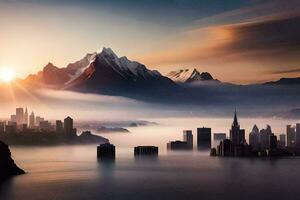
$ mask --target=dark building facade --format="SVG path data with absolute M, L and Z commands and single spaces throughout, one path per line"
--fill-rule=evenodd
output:
M 183 141 L 187 143 L 187 148 L 189 149 L 193 149 L 193 137 L 192 130 L 184 130 L 183 133 Z
M 100 159 L 115 159 L 116 149 L 114 145 L 109 143 L 104 143 L 106 144 L 102 144 L 97 147 L 97 158 Z
M 187 142 L 183 141 L 182 141 L 176 140 L 178 141 L 172 141 L 167 144 L 167 149 L 170 150 L 186 150 L 190 149 Z
M 73 120 L 72 118 L 68 116 L 68 117 L 64 119 L 64 132 L 67 137 L 71 137 L 76 136 L 76 130 L 77 129 L 73 128 Z
M 211 148 L 211 128 L 208 128 L 205 127 L 201 128 L 197 128 L 197 148 L 200 150 L 207 150 Z
M 154 156 L 158 156 L 158 147 L 154 146 L 136 146 L 138 147 L 134 147 L 134 155 L 137 156 L 149 155 Z

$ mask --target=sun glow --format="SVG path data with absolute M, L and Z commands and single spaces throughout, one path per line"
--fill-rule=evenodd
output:
M 13 80 L 14 78 L 14 71 L 11 69 L 7 68 L 4 68 L 0 69 L 0 80 L 4 82 L 9 82 Z

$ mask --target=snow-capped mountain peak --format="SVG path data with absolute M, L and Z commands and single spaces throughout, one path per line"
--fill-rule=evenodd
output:
M 196 82 L 203 81 L 219 81 L 212 77 L 210 73 L 206 72 L 204 72 L 200 73 L 197 69 L 193 68 L 195 69 L 182 69 L 170 72 L 167 76 L 175 82 L 186 83 Z

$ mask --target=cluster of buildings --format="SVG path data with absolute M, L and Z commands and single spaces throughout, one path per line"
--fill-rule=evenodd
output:
M 194 143 L 193 142 L 193 135 L 192 130 L 184 130 L 183 133 L 183 141 L 179 140 L 173 141 L 169 141 L 171 142 L 167 143 L 167 149 L 170 150 L 193 150 Z M 211 128 L 203 127 L 201 128 L 197 128 L 197 149 L 200 150 L 209 150 L 211 147 Z M 226 139 L 226 135 L 225 133 L 225 137 Z
M 67 117 L 63 120 L 65 121 L 57 120 L 56 120 L 55 124 L 53 124 L 49 121 L 44 119 L 44 118 L 39 116 L 35 116 L 34 112 L 31 112 L 30 116 L 26 107 L 26 109 L 19 107 L 21 108 L 16 108 L 16 113 L 10 116 L 10 120 L 6 121 L 0 121 L 0 134 L 8 134 L 23 133 L 42 132 L 46 133 L 51 132 L 55 132 L 59 134 L 63 134 L 67 136 L 76 136 L 77 132 L 76 128 L 74 128 L 73 121 L 72 117 Z
M 229 134 L 229 138 L 226 137 L 226 133 L 214 133 L 212 138 L 211 128 L 204 127 L 200 128 L 197 128 L 197 150 L 210 150 L 212 156 L 231 156 L 235 157 L 252 156 L 285 156 L 300 155 L 300 124 L 296 124 L 296 126 L 287 125 L 287 134 L 280 134 L 278 138 L 272 131 L 271 127 L 269 125 L 260 130 L 255 124 L 249 135 L 249 143 L 247 143 L 245 136 L 245 129 L 242 129 L 239 124 L 236 112 L 235 111 L 233 122 Z M 170 141 L 167 145 L 167 150 L 193 150 L 193 135 L 191 130 L 183 130 L 183 140 Z
M 235 111 L 234 119 L 230 131 L 230 138 L 223 138 L 227 136 L 219 135 L 215 137 L 219 139 L 222 138 L 219 143 L 216 147 L 211 149 L 211 156 L 222 156 L 226 157 L 228 156 L 239 157 L 262 156 L 291 156 L 297 154 L 297 151 L 294 149 L 289 149 L 288 147 L 293 145 L 286 145 L 286 135 L 283 134 L 279 135 L 279 140 L 277 137 L 272 131 L 271 127 L 269 125 L 264 129 L 259 130 L 259 129 L 255 124 L 249 135 L 249 145 L 246 141 L 245 136 L 245 130 L 240 128 L 237 117 L 236 113 Z M 296 144 L 296 137 L 291 138 L 291 134 L 289 128 L 296 132 L 297 132 L 297 128 L 291 128 L 291 126 L 287 126 L 288 130 L 287 133 L 288 137 L 288 143 Z
M 109 143 L 103 143 L 105 144 L 100 144 L 97 148 L 97 158 L 101 160 L 114 160 L 115 158 L 116 152 L 116 148 L 113 144 Z M 158 147 L 154 146 L 138 146 L 134 147 L 134 155 L 135 157 L 146 156 L 158 156 L 158 151 L 159 151 Z

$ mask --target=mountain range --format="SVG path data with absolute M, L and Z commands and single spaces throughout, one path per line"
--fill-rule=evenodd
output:
M 197 104 L 204 103 L 214 105 L 221 103 L 228 102 L 232 104 L 237 101 L 242 102 L 264 102 L 268 98 L 272 101 L 279 101 L 283 103 L 283 94 L 286 93 L 286 100 L 290 99 L 290 95 L 294 95 L 298 90 L 298 86 L 288 90 L 277 89 L 276 85 L 295 85 L 300 84 L 300 78 L 289 78 L 263 84 L 248 85 L 244 86 L 224 83 L 216 79 L 208 72 L 200 72 L 196 69 L 180 69 L 169 73 L 165 76 L 155 70 L 150 70 L 144 65 L 138 62 L 129 60 L 126 56 L 119 57 L 109 48 L 103 48 L 102 52 L 89 53 L 80 60 L 69 64 L 65 68 L 60 68 L 49 62 L 41 71 L 36 74 L 29 75 L 26 79 L 22 80 L 25 85 L 41 88 L 47 88 L 76 91 L 83 93 L 92 93 L 119 96 L 123 96 L 141 100 L 172 103 Z M 277 99 L 276 95 L 282 97 Z

